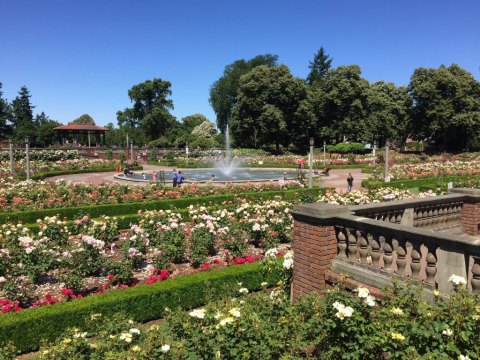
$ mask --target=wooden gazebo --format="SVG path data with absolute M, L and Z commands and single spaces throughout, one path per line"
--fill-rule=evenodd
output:
M 76 123 L 72 122 L 67 125 L 56 127 L 54 129 L 58 134 L 60 142 L 65 145 L 71 141 L 72 146 L 86 146 L 91 147 L 93 141 L 93 146 L 100 146 L 105 143 L 105 135 L 108 130 L 108 128 L 103 127 L 92 124 L 82 123 Z

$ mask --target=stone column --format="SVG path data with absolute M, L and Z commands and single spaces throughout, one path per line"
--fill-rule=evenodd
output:
M 303 294 L 322 291 L 325 287 L 325 280 L 327 272 L 331 269 L 331 262 L 337 255 L 337 243 L 336 234 L 333 221 L 334 215 L 340 213 L 344 214 L 349 211 L 347 207 L 325 204 L 309 204 L 296 206 L 292 214 L 294 218 L 293 247 L 294 253 L 294 265 L 292 287 L 292 297 L 295 301 Z

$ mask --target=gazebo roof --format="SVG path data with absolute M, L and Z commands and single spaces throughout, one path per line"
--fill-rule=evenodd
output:
M 52 130 L 63 131 L 106 131 L 110 130 L 108 128 L 95 125 L 91 124 L 81 123 L 69 123 L 68 125 L 64 125 L 56 127 Z

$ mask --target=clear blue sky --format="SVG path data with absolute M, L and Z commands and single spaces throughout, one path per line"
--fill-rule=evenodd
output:
M 249 59 L 259 54 L 278 54 L 280 63 L 286 64 L 295 76 L 306 78 L 309 62 L 321 45 L 334 60 L 332 65 L 358 64 L 369 81 L 385 80 L 406 86 L 415 68 L 458 64 L 480 78 L 480 0 L 447 1 L 443 0 L 351 0 L 347 1 L 299 0 L 214 0 L 76 0 L 0 0 L 0 78 L 6 98 L 11 101 L 23 84 L 31 91 L 35 112 L 44 111 L 50 118 L 66 123 L 87 112 L 100 124 L 116 123 L 116 111 L 131 105 L 127 93 L 132 85 L 157 77 L 172 82 L 173 114 L 178 118 L 195 113 L 202 113 L 215 122 L 215 115 L 208 102 L 210 85 L 221 76 L 225 65 L 241 58 Z

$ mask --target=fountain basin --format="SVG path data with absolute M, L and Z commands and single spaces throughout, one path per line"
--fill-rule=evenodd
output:
M 277 181 L 286 179 L 291 180 L 296 179 L 298 176 L 296 170 L 288 169 L 265 169 L 237 168 L 232 170 L 228 175 L 224 174 L 218 169 L 212 168 L 208 169 L 189 169 L 181 170 L 186 183 L 207 183 L 212 182 L 212 175 L 215 175 L 214 183 L 234 183 L 257 182 Z M 143 177 L 142 172 L 136 172 L 131 176 L 126 176 L 123 174 L 118 174 L 114 176 L 114 178 L 123 181 L 142 182 L 152 182 L 152 172 L 143 172 L 144 176 Z M 172 171 L 165 171 L 165 182 L 172 182 Z M 157 171 L 157 182 L 160 178 L 159 171 Z M 308 173 L 306 170 L 304 170 L 305 177 Z

